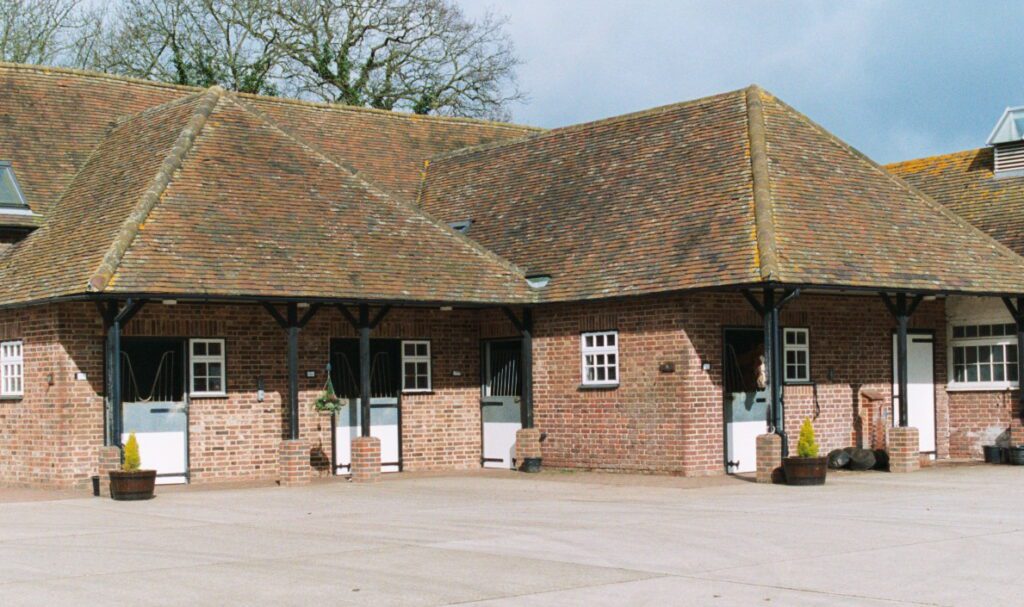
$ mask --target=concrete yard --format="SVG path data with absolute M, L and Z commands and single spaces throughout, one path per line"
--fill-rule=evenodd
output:
M 156 499 L 142 503 L 120 503 L 97 498 L 39 500 L 23 491 L 0 498 L 0 605 L 406 605 L 1014 605 L 1024 601 L 1024 467 L 940 466 L 909 475 L 835 473 L 824 488 L 764 486 L 733 478 L 703 480 L 573 473 L 394 476 L 373 487 L 330 480 L 302 488 L 160 489 Z

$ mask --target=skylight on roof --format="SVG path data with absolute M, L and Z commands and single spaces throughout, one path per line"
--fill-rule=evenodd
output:
M 23 209 L 27 210 L 28 206 L 25 200 L 16 178 L 12 167 L 10 161 L 0 161 L 0 209 Z

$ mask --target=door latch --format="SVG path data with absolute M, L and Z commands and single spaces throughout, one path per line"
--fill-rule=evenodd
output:
M 738 468 L 740 464 L 740 460 L 736 460 L 734 461 L 727 461 L 727 467 L 732 468 Z

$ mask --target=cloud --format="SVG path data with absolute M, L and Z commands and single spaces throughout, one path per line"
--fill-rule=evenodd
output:
M 469 15 L 479 14 L 488 8 L 510 17 L 509 30 L 525 63 L 520 70 L 521 85 L 530 93 L 531 103 L 514 109 L 515 120 L 548 127 L 576 123 L 739 88 L 755 81 L 881 162 L 981 145 L 1003 106 L 1024 102 L 1024 45 L 1018 44 L 1024 2 L 744 2 L 657 0 L 516 0 L 504 3 L 460 0 Z

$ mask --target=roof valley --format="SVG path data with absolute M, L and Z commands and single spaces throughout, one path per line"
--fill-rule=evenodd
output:
M 202 96 L 191 118 L 179 135 L 172 149 L 162 163 L 151 184 L 142 195 L 119 229 L 117 234 L 97 268 L 92 272 L 85 289 L 91 292 L 102 292 L 111 282 L 126 252 L 137 236 L 141 227 L 157 204 L 177 170 L 181 168 L 186 156 L 192 148 L 196 139 L 224 92 L 223 88 L 215 86 L 207 90 Z
M 745 94 L 752 177 L 752 191 L 754 202 L 755 227 L 760 275 L 763 281 L 781 280 L 779 269 L 774 224 L 774 213 L 769 171 L 765 121 L 760 89 L 753 85 L 746 89 Z

